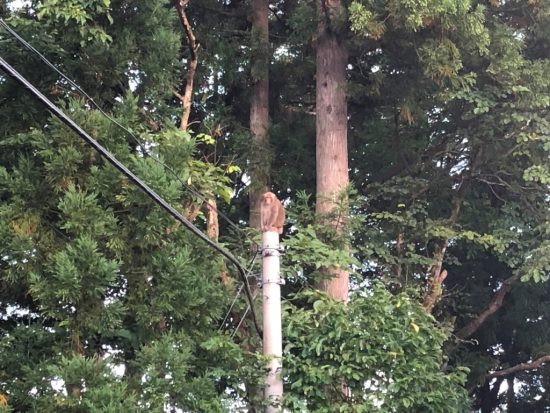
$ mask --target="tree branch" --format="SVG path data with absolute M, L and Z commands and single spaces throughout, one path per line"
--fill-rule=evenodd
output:
M 469 337 L 478 330 L 488 317 L 502 307 L 504 298 L 511 289 L 514 282 L 517 281 L 517 276 L 512 276 L 505 280 L 503 283 L 493 296 L 486 309 L 457 332 L 456 335 L 461 339 L 465 339 Z
M 536 369 L 548 362 L 550 362 L 550 355 L 545 355 L 531 362 L 523 363 L 518 364 L 509 368 L 504 369 L 496 371 L 487 375 L 487 379 L 509 375 L 517 372 Z

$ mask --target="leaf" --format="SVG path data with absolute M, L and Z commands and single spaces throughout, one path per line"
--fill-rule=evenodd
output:
M 236 165 L 230 165 L 227 169 L 227 173 L 232 174 L 230 173 L 241 172 L 241 168 Z
M 313 303 L 313 307 L 314 311 L 318 313 L 319 312 L 321 311 L 323 305 L 323 301 L 322 300 L 318 300 Z

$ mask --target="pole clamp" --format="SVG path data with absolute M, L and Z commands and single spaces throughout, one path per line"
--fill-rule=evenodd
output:
M 279 275 L 278 279 L 267 279 L 267 280 L 262 282 L 262 286 L 268 284 L 272 284 L 285 285 L 286 283 L 286 281 Z
M 272 246 L 265 246 L 265 247 L 261 249 L 262 255 L 262 257 L 277 256 L 281 256 L 284 251 L 284 250 L 283 246 L 279 244 L 280 245 Z

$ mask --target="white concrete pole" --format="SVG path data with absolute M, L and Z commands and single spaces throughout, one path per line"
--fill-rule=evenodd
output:
M 266 382 L 265 393 L 265 399 L 269 404 L 266 408 L 265 413 L 277 413 L 281 412 L 280 403 L 283 393 L 283 382 L 281 373 L 282 365 L 282 333 L 281 310 L 281 294 L 280 289 L 282 281 L 280 274 L 279 234 L 275 231 L 262 232 L 262 253 L 263 257 L 262 264 L 263 326 L 263 355 L 270 357 Z

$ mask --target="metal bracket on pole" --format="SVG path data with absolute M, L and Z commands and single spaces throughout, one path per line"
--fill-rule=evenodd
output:
M 266 284 L 272 284 L 272 283 L 280 285 L 285 285 L 286 283 L 286 281 L 278 274 L 279 275 L 275 278 L 272 278 L 266 279 L 262 281 L 262 286 Z
M 284 248 L 279 244 L 275 245 L 277 246 L 273 246 L 267 245 L 262 247 L 261 251 L 262 253 L 262 257 L 273 256 L 277 256 L 277 257 L 283 254 L 284 250 Z

